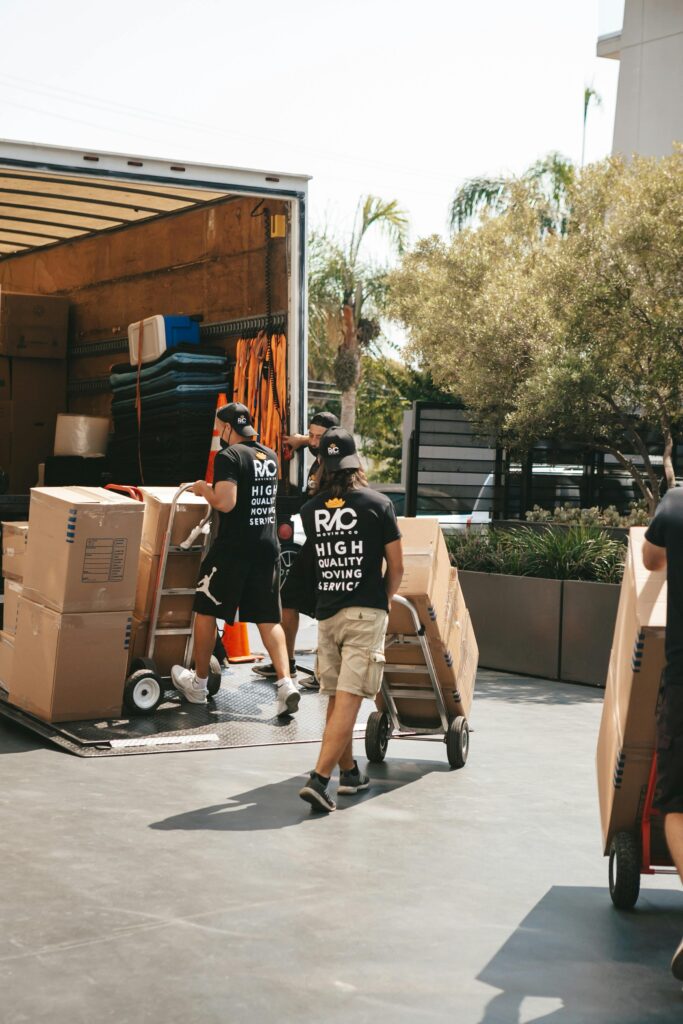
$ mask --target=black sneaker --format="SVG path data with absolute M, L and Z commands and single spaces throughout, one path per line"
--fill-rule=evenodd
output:
M 370 780 L 368 776 L 362 773 L 358 767 L 357 762 L 354 761 L 354 768 L 350 770 L 340 770 L 340 779 L 337 791 L 339 795 L 352 795 L 369 788 Z
M 683 981 L 683 940 L 682 940 L 675 953 L 671 962 L 671 970 L 674 977 L 679 981 Z
M 315 773 L 311 773 L 309 780 L 305 786 L 298 792 L 301 799 L 310 804 L 314 810 L 328 813 L 336 810 L 336 805 L 320 778 Z
M 252 668 L 252 672 L 269 681 L 277 681 L 278 675 L 272 663 L 261 665 L 256 665 Z M 296 679 L 297 675 L 297 668 L 294 660 L 290 660 L 289 665 L 290 670 L 289 675 L 291 679 Z
M 307 690 L 316 691 L 320 689 L 320 684 L 315 672 L 302 666 L 300 670 L 301 675 L 298 681 L 300 687 Z

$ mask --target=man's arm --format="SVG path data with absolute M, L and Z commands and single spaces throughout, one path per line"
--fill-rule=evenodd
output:
M 384 555 L 387 567 L 384 579 L 389 603 L 399 589 L 404 570 L 403 565 L 402 540 L 398 539 L 385 545 L 384 550 Z
M 232 511 L 236 504 L 237 498 L 237 482 L 232 480 L 223 480 L 216 483 L 213 487 L 204 481 L 200 480 L 195 482 L 192 488 L 193 493 L 205 499 L 214 510 L 224 513 Z
M 309 438 L 306 435 L 296 434 L 282 436 L 282 442 L 290 447 L 294 450 L 297 450 L 308 445 Z
M 666 569 L 667 563 L 666 548 L 654 544 L 646 539 L 643 546 L 643 564 L 648 571 L 658 571 Z

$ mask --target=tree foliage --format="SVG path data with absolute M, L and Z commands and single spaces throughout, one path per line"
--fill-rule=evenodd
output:
M 456 392 L 508 444 L 529 444 L 543 436 L 559 436 L 610 453 L 631 473 L 652 510 L 658 503 L 660 481 L 649 451 L 648 434 L 658 433 L 668 486 L 675 483 L 672 456 L 675 432 L 681 427 L 683 392 L 683 154 L 679 151 L 664 159 L 636 158 L 629 164 L 613 158 L 587 168 L 567 192 L 571 215 L 566 236 L 537 231 L 534 187 L 527 182 L 512 182 L 506 209 L 499 215 L 485 214 L 478 230 L 464 229 L 447 243 L 431 238 L 418 244 L 390 279 L 392 312 L 409 330 L 414 353 L 430 368 L 436 384 Z

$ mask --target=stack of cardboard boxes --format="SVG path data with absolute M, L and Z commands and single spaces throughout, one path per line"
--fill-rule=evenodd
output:
M 667 595 L 666 572 L 648 572 L 643 565 L 642 554 L 645 528 L 631 528 L 606 685 L 597 752 L 597 773 L 604 853 L 608 854 L 612 836 L 621 831 L 632 831 L 641 819 L 655 746 L 655 714 L 660 681 L 665 664 L 665 636 Z
M 141 488 L 145 504 L 139 572 L 134 613 L 131 658 L 144 656 L 147 646 L 150 618 L 152 614 L 165 535 L 168 527 L 173 497 L 177 489 L 172 487 Z M 167 562 L 163 589 L 187 590 L 191 593 L 162 596 L 160 602 L 157 628 L 187 630 L 191 626 L 194 596 L 201 560 L 201 551 L 170 551 Z M 191 532 L 204 518 L 208 510 L 208 502 L 189 492 L 184 492 L 176 506 L 170 545 L 174 548 L 184 542 Z M 154 658 L 158 671 L 163 675 L 170 675 L 172 664 L 183 664 L 187 634 L 180 633 L 158 636 L 155 641 Z M 194 544 L 202 543 L 200 538 Z
M 55 722 L 116 716 L 120 714 L 129 651 L 144 506 L 130 498 L 99 488 L 75 487 L 71 488 L 35 488 L 31 493 L 27 543 L 23 557 L 23 580 L 13 620 L 15 630 L 13 657 L 2 669 L 9 702 L 46 721 Z M 3 559 L 3 571 L 16 571 L 16 554 Z M 5 526 L 3 546 L 9 550 L 11 533 Z
M 8 493 L 25 494 L 38 480 L 38 465 L 52 454 L 57 413 L 66 411 L 66 353 L 69 304 L 67 299 L 60 297 L 12 294 L 0 289 L 0 468 L 6 475 Z
M 457 576 L 457 570 L 452 567 L 442 532 L 436 519 L 398 519 L 403 541 L 404 571 L 399 594 L 412 602 L 416 609 L 427 640 L 449 716 L 469 715 L 473 698 L 478 660 L 477 644 Z M 432 691 L 432 685 L 412 617 L 407 609 L 394 602 L 390 611 L 385 652 L 386 661 L 385 682 L 392 688 Z M 401 724 L 417 728 L 438 728 L 440 723 L 435 701 L 401 697 L 395 701 Z M 416 667 L 424 670 L 410 673 L 392 670 L 391 665 Z M 381 693 L 377 701 L 378 709 L 385 710 Z
M 4 689 L 8 689 L 6 681 L 11 677 L 14 660 L 14 649 L 19 599 L 21 595 L 28 533 L 28 522 L 2 522 L 2 567 L 4 600 L 3 629 L 0 633 L 0 684 Z

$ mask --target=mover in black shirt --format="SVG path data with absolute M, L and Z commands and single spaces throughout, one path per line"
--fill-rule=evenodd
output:
M 315 578 L 310 543 L 305 543 L 294 560 L 281 591 L 282 611 L 282 624 L 287 642 L 290 675 L 294 679 L 298 678 L 295 657 L 295 646 L 301 613 L 315 618 Z M 284 437 L 282 441 L 295 450 L 307 447 L 315 456 L 307 477 L 306 492 L 310 498 L 316 492 L 323 465 L 318 456 L 320 440 L 329 428 L 338 426 L 338 419 L 334 414 L 324 411 L 315 414 L 311 419 L 307 436 L 297 434 Z M 302 676 L 297 682 L 306 689 L 318 689 L 318 679 L 302 666 Z M 276 678 L 276 669 L 271 663 L 253 668 L 255 673 L 269 679 Z
M 645 567 L 650 570 L 667 569 L 667 586 L 666 667 L 657 711 L 657 783 L 654 803 L 665 816 L 665 830 L 668 846 L 680 877 L 683 882 L 683 488 L 672 488 L 665 494 L 647 531 L 643 555 Z M 671 966 L 675 977 L 683 982 L 683 940 L 673 958 Z
M 299 795 L 316 810 L 333 811 L 336 806 L 326 789 L 333 769 L 340 764 L 339 795 L 351 795 L 368 788 L 369 778 L 361 773 L 351 751 L 353 730 L 362 699 L 375 697 L 381 684 L 389 603 L 399 587 L 403 572 L 401 539 L 393 506 L 387 497 L 368 488 L 352 435 L 339 427 L 326 431 L 319 446 L 324 472 L 320 493 L 303 507 L 301 516 L 308 543 L 312 548 L 316 579 L 316 616 L 319 620 L 317 671 L 321 691 L 329 696 L 326 726 L 316 767 Z M 383 576 L 383 562 L 388 566 Z
M 222 431 L 221 450 L 215 457 L 213 487 L 202 480 L 194 483 L 193 492 L 206 499 L 219 514 L 219 532 L 201 567 L 194 605 L 195 616 L 194 631 L 195 671 L 174 665 L 172 672 L 173 684 L 193 703 L 206 703 L 209 662 L 215 641 L 217 617 L 232 625 L 238 610 L 240 620 L 255 622 L 276 670 L 277 715 L 293 714 L 298 708 L 300 694 L 289 675 L 285 636 L 280 624 L 281 614 L 279 594 L 279 547 L 276 530 L 275 504 L 278 475 L 276 454 L 259 443 L 247 407 L 232 402 L 217 412 Z

